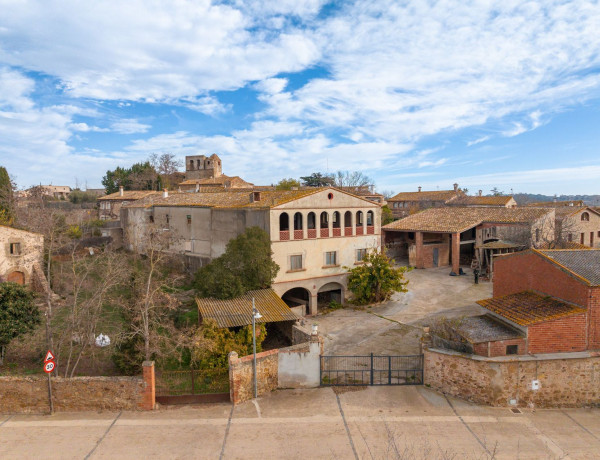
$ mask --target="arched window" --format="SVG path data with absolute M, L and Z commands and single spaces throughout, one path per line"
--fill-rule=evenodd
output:
M 367 234 L 374 234 L 374 215 L 373 211 L 368 211 L 367 214 Z
M 323 237 L 329 237 L 329 227 L 328 229 L 329 221 L 329 217 L 328 213 L 324 211 L 320 215 L 320 236 Z
M 332 227 L 335 228 L 341 228 L 341 224 L 340 213 L 337 211 L 336 210 L 333 214 L 332 219 Z
M 583 212 L 585 213 L 582 213 L 581 217 L 581 221 L 589 221 L 589 213 L 587 212 Z
M 194 168 L 194 161 L 192 160 L 190 160 L 190 167 L 189 165 L 190 170 L 193 170 Z
M 303 217 L 301 213 L 297 211 L 294 215 L 293 221 L 294 231 L 294 239 L 303 239 L 304 236 L 303 231 Z
M 367 214 L 367 226 L 373 226 L 374 224 L 374 216 L 373 211 L 368 211 Z
M 294 215 L 294 230 L 302 230 L 303 228 L 303 217 L 301 213 L 300 212 L 296 212 Z
M 361 211 L 357 211 L 356 216 L 355 227 L 356 225 L 356 235 L 363 235 L 363 212 Z
M 352 226 L 352 214 L 350 211 L 346 211 L 344 215 L 344 227 L 347 228 L 351 228 Z
M 316 227 L 316 216 L 314 212 L 309 212 L 307 216 L 307 237 L 310 238 L 316 238 L 317 234 Z
M 279 221 L 280 231 L 289 231 L 289 217 L 287 213 L 281 213 Z

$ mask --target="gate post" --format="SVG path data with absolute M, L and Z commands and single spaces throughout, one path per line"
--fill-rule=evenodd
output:
M 143 361 L 143 382 L 142 399 L 139 404 L 140 410 L 153 410 L 155 407 L 155 376 L 154 361 Z
M 391 356 L 388 356 L 388 385 L 391 385 L 391 370 L 392 372 L 391 365 Z
M 374 370 L 373 368 L 374 364 L 374 360 L 373 353 L 371 353 L 370 356 L 370 362 L 371 366 L 370 373 L 370 385 L 372 386 L 374 383 Z

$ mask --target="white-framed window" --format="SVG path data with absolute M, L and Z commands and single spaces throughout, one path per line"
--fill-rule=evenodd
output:
M 337 265 L 337 251 L 328 251 L 330 252 L 325 252 L 325 265 L 328 266 L 333 266 Z
M 362 262 L 367 253 L 367 249 L 366 248 L 364 249 L 357 249 L 356 252 L 356 262 Z
M 304 268 L 303 265 L 303 258 L 301 254 L 297 254 L 299 255 L 291 255 L 290 258 L 290 270 L 301 270 Z

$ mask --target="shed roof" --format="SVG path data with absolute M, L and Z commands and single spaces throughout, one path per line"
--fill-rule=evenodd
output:
M 590 249 L 570 249 L 538 250 L 536 252 L 569 271 L 581 278 L 589 284 L 595 286 L 600 285 L 600 249 Z
M 262 317 L 256 321 L 259 323 L 265 323 L 287 321 L 294 321 L 300 318 L 292 312 L 286 303 L 271 289 L 250 291 L 242 296 L 233 299 L 225 300 L 210 298 L 196 298 L 200 316 L 202 320 L 214 319 L 219 327 L 232 327 L 248 325 L 252 323 L 252 298 L 255 298 L 255 305 Z
M 523 332 L 500 322 L 489 315 L 482 315 L 478 316 L 464 318 L 455 328 L 456 332 L 473 344 L 494 341 L 514 339 L 519 338 L 524 336 Z
M 477 301 L 478 304 L 500 316 L 521 326 L 526 326 L 586 312 L 586 309 L 580 306 L 566 302 L 551 296 L 545 296 L 533 291 L 525 291 L 504 296 Z
M 443 208 L 431 208 L 393 222 L 383 227 L 382 230 L 399 231 L 418 231 L 444 233 L 462 232 L 483 223 L 532 223 L 548 214 L 554 210 L 538 208 L 470 207 L 445 207 Z

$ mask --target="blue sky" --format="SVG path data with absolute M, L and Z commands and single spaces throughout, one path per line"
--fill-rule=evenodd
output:
M 230 1 L 109 1 L 101 2 L 0 0 L 0 164 L 7 167 L 20 187 L 43 183 L 98 186 L 106 170 L 143 160 L 153 153 L 170 152 L 179 156 L 218 153 L 223 160 L 224 172 L 261 185 L 318 171 L 359 170 L 372 177 L 380 190 L 448 189 L 454 181 L 472 191 L 498 188 L 503 191 L 569 194 L 600 194 L 600 5 L 591 1 L 441 1 L 435 2 L 282 0 Z

